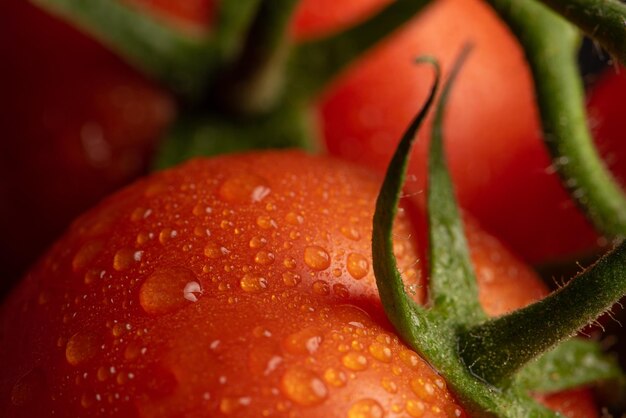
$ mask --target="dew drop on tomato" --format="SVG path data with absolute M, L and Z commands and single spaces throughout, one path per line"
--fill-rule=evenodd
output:
M 382 407 L 376 400 L 372 399 L 361 399 L 353 404 L 350 408 L 348 412 L 348 418 L 380 418 L 384 417 L 384 411 Z
M 261 292 L 267 288 L 267 280 L 263 277 L 248 273 L 243 276 L 240 281 L 240 288 L 246 292 L 252 293 Z
M 191 302 L 197 302 L 198 298 L 202 293 L 202 289 L 200 285 L 197 281 L 189 281 L 185 286 L 183 290 L 183 295 L 185 299 Z
M 293 212 L 289 212 L 285 217 L 286 222 L 291 225 L 299 225 L 303 223 L 304 221 L 304 217 Z
M 213 259 L 218 258 L 222 255 L 222 251 L 221 251 L 219 246 L 212 242 L 210 242 L 205 246 L 204 251 L 204 255 L 208 258 Z
M 397 393 L 398 389 L 397 383 L 392 379 L 388 377 L 383 377 L 381 380 L 381 385 L 385 391 L 391 394 L 393 394 Z
M 253 249 L 259 249 L 263 247 L 267 244 L 267 240 L 263 237 L 259 236 L 254 236 L 256 237 L 251 238 L 249 242 L 249 247 Z
M 298 367 L 293 367 L 286 371 L 281 380 L 281 390 L 285 396 L 295 403 L 305 406 L 312 406 L 322 403 L 328 395 L 328 389 L 322 380 L 312 371 Z
M 96 334 L 88 332 L 78 332 L 71 336 L 67 343 L 65 353 L 67 362 L 71 365 L 76 366 L 88 361 L 95 357 L 98 351 L 100 343 Z
M 327 251 L 323 248 L 314 244 L 313 246 L 307 246 L 304 251 L 304 263 L 312 269 L 319 271 L 327 269 L 330 265 L 330 257 Z
M 185 297 L 190 295 L 185 292 L 190 283 L 198 283 L 196 275 L 188 269 L 183 267 L 167 267 L 155 271 L 144 281 L 139 290 L 139 301 L 141 306 L 146 313 L 153 314 L 163 314 L 172 312 L 182 308 L 191 301 Z
M 264 251 L 261 251 L 257 252 L 254 259 L 255 263 L 259 264 L 260 265 L 268 265 L 273 263 L 275 258 L 274 254 L 270 252 Z
M 341 298 L 345 298 L 349 297 L 350 294 L 348 288 L 344 285 L 340 283 L 337 283 L 333 285 L 333 292 L 336 296 Z
M 253 174 L 245 173 L 241 173 L 228 178 L 222 182 L 219 188 L 218 193 L 219 198 L 225 202 L 230 203 L 243 203 L 260 202 L 269 195 L 271 191 L 267 185 L 267 181 L 260 176 Z
M 312 289 L 314 293 L 318 295 L 325 296 L 330 294 L 330 288 L 329 284 L 325 281 L 321 280 L 316 280 L 312 285 Z
M 350 274 L 354 279 L 359 280 L 366 276 L 369 271 L 369 264 L 367 260 L 363 255 L 356 253 L 350 253 L 347 258 L 347 269 Z
M 312 354 L 317 351 L 323 339 L 318 330 L 314 328 L 305 328 L 301 330 L 291 334 L 286 337 L 283 342 L 283 346 L 285 350 L 293 354 L 303 355 Z
M 287 271 L 282 274 L 283 283 L 287 286 L 289 287 L 293 287 L 300 283 L 302 279 L 300 275 L 296 273 L 289 271 Z
M 342 357 L 342 364 L 347 368 L 354 371 L 361 371 L 365 370 L 368 366 L 368 361 L 366 357 L 362 354 L 357 352 L 350 352 Z
M 435 388 L 433 384 L 429 381 L 425 381 L 421 378 L 417 378 L 410 381 L 410 385 L 413 393 L 423 400 L 431 399 L 435 394 Z
M 408 414 L 412 417 L 418 418 L 423 416 L 427 409 L 427 405 L 423 402 L 418 400 L 411 400 L 406 401 L 406 410 Z
M 113 268 L 117 271 L 122 271 L 126 270 L 131 267 L 133 263 L 140 260 L 142 253 L 129 248 L 124 248 L 117 251 L 114 256 L 113 261 Z
M 373 342 L 375 343 L 370 344 L 368 348 L 369 352 L 375 359 L 385 363 L 389 363 L 392 359 L 392 354 L 391 349 L 387 346 L 378 342 Z

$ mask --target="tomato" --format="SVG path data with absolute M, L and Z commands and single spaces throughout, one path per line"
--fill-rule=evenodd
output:
M 327 157 L 314 157 L 293 151 L 247 154 L 193 161 L 174 169 L 158 173 L 115 194 L 81 217 L 30 273 L 3 306 L 1 315 L 0 356 L 4 361 L 0 381 L 0 407 L 7 417 L 88 416 L 142 417 L 271 416 L 300 417 L 465 416 L 441 377 L 395 336 L 381 307 L 371 267 L 371 222 L 380 179 L 361 168 Z M 468 220 L 467 232 L 480 287 L 480 299 L 489 315 L 498 315 L 542 297 L 547 291 L 534 273 Z M 419 302 L 425 299 L 422 214 L 419 205 L 405 198 L 395 226 L 395 253 L 409 293 Z M 594 404 L 586 392 L 552 397 L 552 403 L 572 416 L 596 417 Z
M 485 228 L 502 239 L 527 261 L 538 263 L 561 258 L 569 259 L 597 248 L 597 236 L 562 187 L 539 135 L 540 130 L 531 79 L 521 48 L 485 2 L 477 0 L 441 0 L 433 4 L 398 33 L 352 66 L 321 98 L 320 115 L 324 138 L 331 153 L 384 171 L 398 141 L 415 112 L 416 103 L 423 103 L 430 87 L 428 69 L 415 66 L 413 58 L 426 54 L 436 56 L 445 69 L 449 69 L 454 58 L 465 42 L 472 42 L 474 49 L 458 80 L 447 109 L 448 115 L 444 128 L 449 162 L 461 204 L 478 219 Z M 425 129 L 411 159 L 410 171 L 414 179 L 411 189 L 415 192 L 425 188 L 426 154 L 429 132 Z M 618 130 L 613 130 L 618 137 L 606 142 L 606 150 L 620 160 L 626 155 Z M 606 91 L 616 102 L 621 95 Z

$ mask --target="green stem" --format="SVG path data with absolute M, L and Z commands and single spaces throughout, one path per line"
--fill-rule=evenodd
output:
M 278 101 L 283 85 L 285 68 L 291 45 L 289 38 L 286 34 L 297 0 L 262 0 L 257 14 L 249 32 L 243 49 L 234 64 L 224 69 L 225 77 L 219 81 L 219 87 L 220 97 L 227 107 L 239 113 L 248 114 L 257 114 L 269 111 Z
M 294 92 L 304 98 L 310 98 L 317 94 L 342 70 L 350 63 L 412 18 L 431 2 L 428 0 L 396 0 L 369 19 L 347 30 L 333 36 L 304 43 L 294 48 L 290 58 L 290 67 L 288 75 L 288 83 L 290 94 Z
M 624 65 L 626 65 L 626 5 L 618 0 L 542 0 L 542 2 L 575 24 L 590 37 L 600 43 L 605 49 L 619 60 Z
M 578 45 L 578 36 L 572 27 L 545 7 L 532 0 L 519 1 L 513 0 L 490 0 L 491 4 L 509 25 L 524 47 L 533 75 L 546 144 L 553 157 L 555 167 L 577 203 L 586 213 L 597 229 L 608 236 L 621 237 L 626 235 L 626 199 L 620 187 L 606 167 L 594 146 L 586 121 L 584 91 L 576 63 L 575 55 Z
M 464 323 L 475 323 L 485 318 L 479 303 L 478 290 L 461 219 L 456 203 L 453 185 L 444 155 L 443 124 L 445 110 L 444 106 L 439 105 L 436 109 L 433 126 L 428 163 L 429 169 L 427 201 L 428 201 L 430 278 L 429 300 L 433 310 L 440 312 L 442 316 Z M 468 45 L 464 47 L 448 79 L 454 80 L 472 48 Z M 453 83 L 449 81 L 442 90 L 440 98 L 441 103 L 447 102 Z
M 592 267 L 573 279 L 568 284 L 541 301 L 507 315 L 471 328 L 461 336 L 459 345 L 464 362 L 475 375 L 494 385 L 501 385 L 509 379 L 524 365 L 561 341 L 571 336 L 606 311 L 626 293 L 626 242 L 622 244 L 601 259 Z
M 393 226 L 404 181 L 408 164 L 408 156 L 417 132 L 433 103 L 438 89 L 440 77 L 440 68 L 438 63 L 431 59 L 421 59 L 432 64 L 435 71 L 435 80 L 425 104 L 406 130 L 393 156 L 376 202 L 376 208 L 373 219 L 372 248 L 373 266 L 380 299 L 387 316 L 400 335 L 410 340 L 419 337 L 418 329 L 423 322 L 416 316 L 416 311 L 424 314 L 423 309 L 409 298 L 404 289 L 404 285 L 393 252 Z

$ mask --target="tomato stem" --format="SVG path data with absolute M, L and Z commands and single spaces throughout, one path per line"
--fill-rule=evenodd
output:
M 299 44 L 290 56 L 288 78 L 288 91 L 292 94 L 305 99 L 313 97 L 318 94 L 348 65 L 415 16 L 427 6 L 431 0 L 398 0 L 391 3 L 383 9 L 365 21 L 335 35 Z
M 510 314 L 471 328 L 462 334 L 460 342 L 461 354 L 465 362 L 474 374 L 495 385 L 500 385 L 512 376 L 525 364 L 561 341 L 571 336 L 606 311 L 626 293 L 626 244 L 624 242 L 602 258 L 593 266 L 573 279 L 567 284 L 544 299 Z
M 509 0 L 490 0 L 491 4 L 511 28 L 523 46 L 534 78 L 545 142 L 554 160 L 554 166 L 573 198 L 584 211 L 597 229 L 609 237 L 626 237 L 626 198 L 619 185 L 608 170 L 595 148 L 587 123 L 583 85 L 577 66 L 575 56 L 579 43 L 579 38 L 575 29 L 544 6 L 531 0 L 520 2 Z
M 615 57 L 624 65 L 626 65 L 626 4 L 617 0 L 542 0 L 542 2 L 578 26 L 588 36 L 601 44 L 609 53 Z
M 255 17 L 240 55 L 232 65 L 225 67 L 223 71 L 224 76 L 217 82 L 219 94 L 222 100 L 230 109 L 242 114 L 259 114 L 269 112 L 280 98 L 283 90 L 283 84 L 287 61 L 292 46 L 287 32 L 297 0 L 261 0 L 260 7 Z

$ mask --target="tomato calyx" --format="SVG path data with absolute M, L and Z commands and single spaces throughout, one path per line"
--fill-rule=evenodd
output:
M 472 416 L 528 417 L 555 417 L 554 413 L 534 401 L 530 396 L 530 390 L 560 390 L 604 380 L 623 380 L 623 375 L 613 359 L 604 356 L 597 343 L 567 338 L 606 310 L 626 292 L 626 244 L 622 246 L 553 295 L 526 308 L 493 320 L 488 320 L 478 301 L 478 292 L 450 177 L 445 164 L 441 126 L 444 114 L 444 106 L 452 84 L 468 52 L 467 48 L 462 52 L 443 90 L 436 112 L 429 156 L 428 217 L 430 237 L 428 307 L 417 305 L 407 294 L 395 263 L 391 231 L 401 193 L 410 148 L 419 127 L 434 100 L 440 78 L 438 65 L 431 60 L 436 72 L 434 85 L 428 100 L 405 134 L 390 164 L 377 202 L 373 226 L 373 265 L 380 296 L 386 313 L 401 337 L 432 364 L 443 376 Z M 536 375 L 545 376 L 546 370 L 557 371 L 546 386 Z M 594 297 L 601 284 L 603 297 Z

